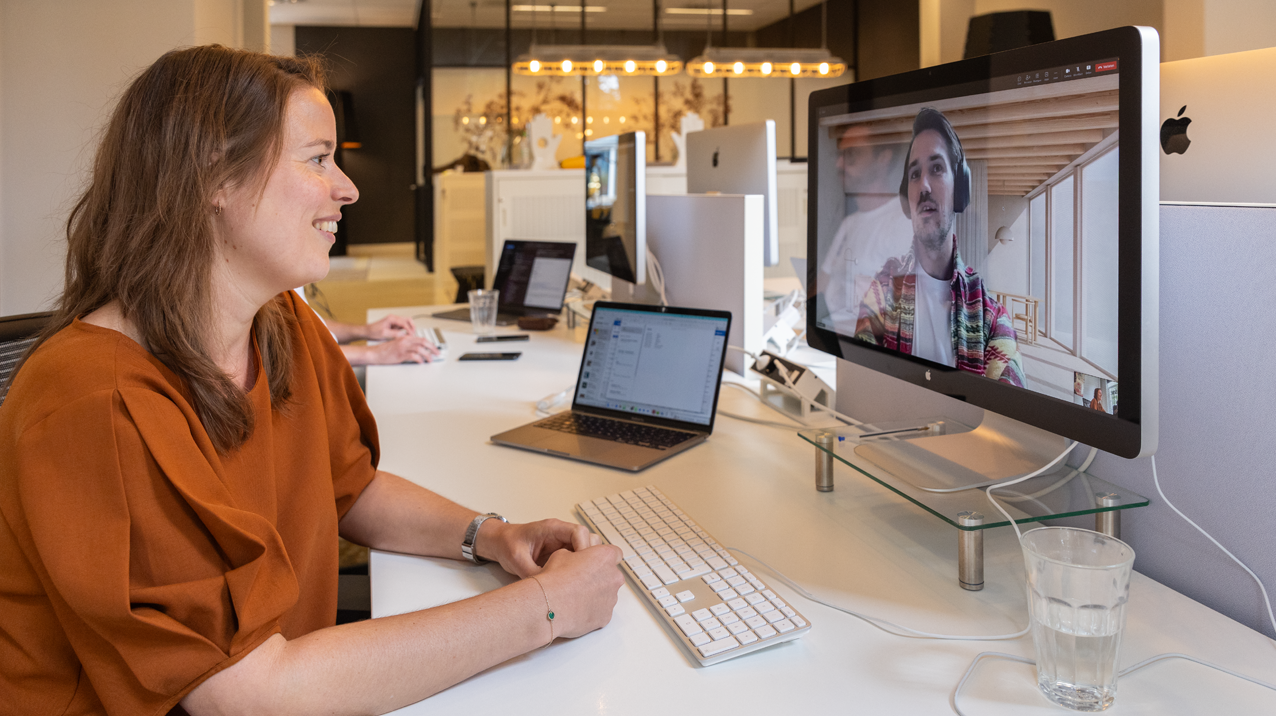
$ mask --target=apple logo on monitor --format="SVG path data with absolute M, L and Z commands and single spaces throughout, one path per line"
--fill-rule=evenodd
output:
M 712 156 L 712 167 L 717 168 L 719 164 L 719 153 L 720 149 L 716 148 Z
M 1186 109 L 1186 104 L 1179 111 L 1175 118 L 1167 119 L 1161 127 L 1160 140 L 1163 151 L 1167 154 L 1184 154 L 1191 142 L 1187 134 L 1188 125 L 1193 121 L 1188 117 L 1182 117 Z

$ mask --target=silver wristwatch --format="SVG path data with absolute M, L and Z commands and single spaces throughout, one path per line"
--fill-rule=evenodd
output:
M 504 517 L 495 513 L 487 513 L 476 516 L 469 526 L 465 534 L 461 549 L 463 556 L 470 561 L 480 565 L 490 561 L 479 557 L 475 554 L 474 547 L 475 540 L 479 529 L 483 522 L 491 518 L 494 518 L 506 523 L 509 523 Z

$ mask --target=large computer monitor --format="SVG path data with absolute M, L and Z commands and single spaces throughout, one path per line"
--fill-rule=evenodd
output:
M 1130 458 L 1154 452 L 1157 438 L 1158 292 L 1158 40 L 1155 30 L 1131 26 L 820 91 L 810 96 L 808 286 L 815 287 L 806 318 L 810 345 L 854 363 L 1051 433 Z
M 764 208 L 763 241 L 763 266 L 776 266 L 779 262 L 777 182 L 775 123 L 772 119 L 761 122 L 713 128 L 686 134 L 686 178 L 688 194 L 720 193 L 727 194 L 762 195 Z
M 637 131 L 584 142 L 586 193 L 586 264 L 611 276 L 638 285 L 646 281 L 646 247 L 645 132 Z

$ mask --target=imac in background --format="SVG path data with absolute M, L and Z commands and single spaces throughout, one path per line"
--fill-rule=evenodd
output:
M 762 195 L 764 210 L 763 239 L 763 266 L 776 266 L 779 262 L 779 239 L 775 123 L 773 119 L 761 122 L 713 128 L 686 134 L 686 190 L 688 194 L 718 193 L 723 194 Z
M 1024 473 L 1057 456 L 1068 437 L 1130 459 L 1155 451 L 1157 430 L 1157 187 L 1156 102 L 1158 41 L 1152 31 L 1124 28 L 815 93 L 810 114 L 810 202 L 808 338 L 812 345 L 860 367 L 838 366 L 855 376 L 852 394 L 875 394 L 888 413 L 903 404 L 941 410 L 960 420 L 983 420 L 968 436 L 986 446 L 974 452 L 1033 454 L 1026 444 L 1038 444 L 1035 457 L 973 468 L 991 480 Z M 961 402 L 932 399 L 893 380 L 872 377 L 884 373 Z M 839 404 L 844 411 L 862 410 L 863 404 L 845 392 L 839 376 Z M 947 436 L 908 441 L 919 447 L 930 440 L 953 441 Z M 940 414 L 906 416 L 926 421 Z
M 645 183 L 646 165 L 645 133 L 640 131 L 615 135 L 585 142 L 586 220 L 586 265 L 616 278 L 641 285 L 646 279 L 646 198 Z

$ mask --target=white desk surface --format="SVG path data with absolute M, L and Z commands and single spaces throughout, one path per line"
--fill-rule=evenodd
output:
M 755 554 L 828 601 L 916 629 L 947 634 L 998 634 L 1016 632 L 1027 624 L 1022 558 L 1010 529 L 985 532 L 985 590 L 967 593 L 957 585 L 955 531 L 845 466 L 838 466 L 834 493 L 814 490 L 814 449 L 791 432 L 719 416 L 709 441 L 636 475 L 491 444 L 488 436 L 536 419 L 534 402 L 573 385 L 582 352 L 583 329 L 534 333 L 528 343 L 475 344 L 468 323 L 418 318 L 446 331 L 449 357 L 441 364 L 373 367 L 367 373 L 367 396 L 379 423 L 382 467 L 479 511 L 496 511 L 517 522 L 552 517 L 577 522 L 575 503 L 653 483 L 721 542 Z M 531 714 L 798 714 L 836 713 L 949 714 L 952 690 L 977 653 L 993 650 L 1034 658 L 1031 636 L 1000 642 L 937 641 L 897 637 L 799 596 L 750 558 L 738 558 L 810 619 L 813 628 L 804 638 L 703 669 L 692 663 L 632 589 L 623 586 L 610 626 L 575 640 L 564 640 L 489 670 L 399 713 L 507 714 L 512 707 Z M 1182 652 L 1264 680 L 1276 681 L 1276 642 L 1136 572 L 1119 663 L 1123 667 L 1164 652 Z M 1276 714 L 1276 693 L 1185 661 L 1172 659 L 1122 679 L 1112 714 Z M 513 581 L 499 567 L 373 551 L 370 569 L 373 617 L 407 612 L 466 598 Z M 997 659 L 983 663 L 963 692 L 962 707 L 970 716 L 1066 713 L 1037 693 L 1034 667 Z M 723 388 L 720 408 L 761 418 L 784 420 L 741 391 Z M 522 350 L 516 362 L 457 362 L 456 357 L 473 350 Z M 441 310 L 434 306 L 370 310 L 370 321 L 392 312 L 411 316 Z

